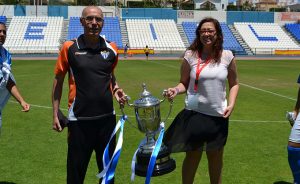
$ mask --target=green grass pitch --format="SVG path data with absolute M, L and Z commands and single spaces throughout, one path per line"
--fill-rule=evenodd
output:
M 241 60 L 237 62 L 240 85 L 240 90 L 235 109 L 231 117 L 229 135 L 224 155 L 223 184 L 251 184 L 292 183 L 292 175 L 288 165 L 286 147 L 291 127 L 285 119 L 285 112 L 293 109 L 296 101 L 298 86 L 296 82 L 299 73 L 300 61 L 290 60 L 271 61 L 259 60 Z M 14 60 L 12 66 L 18 87 L 24 97 L 32 105 L 30 113 L 22 113 L 20 107 L 12 97 L 2 112 L 3 124 L 2 133 L 0 139 L 0 183 L 27 184 L 61 184 L 66 183 L 66 171 L 67 131 L 65 130 L 61 133 L 53 132 L 52 124 L 51 94 L 55 61 L 41 60 L 42 61 Z M 120 61 L 115 71 L 118 83 L 133 100 L 138 99 L 142 90 L 141 83 L 146 83 L 149 91 L 157 98 L 162 98 L 161 94 L 163 89 L 176 85 L 179 80 L 180 59 L 176 60 L 164 60 L 158 61 L 132 60 Z M 120 159 L 117 167 L 115 183 L 124 184 L 130 183 L 131 167 L 132 156 L 144 135 L 126 121 L 124 132 L 124 143 Z M 181 167 L 184 153 L 171 154 L 177 164 L 176 170 L 166 175 L 152 178 L 151 183 L 155 184 L 172 183 L 181 184 Z M 195 183 L 205 184 L 209 182 L 206 157 L 204 153 L 195 178 Z M 95 158 L 93 154 L 86 176 L 86 184 L 97 183 L 97 172 Z M 176 115 L 184 106 L 184 94 L 175 99 L 171 115 L 165 126 L 168 127 Z M 66 114 L 68 86 L 65 79 L 64 92 L 61 106 Z M 170 104 L 166 101 L 161 104 L 162 119 L 166 116 Z M 136 125 L 132 108 L 126 106 L 125 111 L 128 115 L 131 122 Z M 144 178 L 136 176 L 134 183 L 140 184 L 144 182 Z M 120 115 L 119 105 L 115 104 L 116 112 Z

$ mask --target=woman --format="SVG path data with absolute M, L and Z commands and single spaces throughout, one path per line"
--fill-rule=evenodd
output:
M 235 59 L 231 51 L 223 50 L 223 34 L 219 23 L 216 19 L 210 18 L 204 18 L 199 24 L 196 30 L 196 38 L 185 53 L 181 68 L 181 75 L 179 84 L 173 88 L 169 88 L 167 92 L 167 97 L 171 100 L 175 98 L 178 94 L 186 93 L 185 108 L 177 116 L 167 131 L 164 141 L 172 152 L 187 152 L 182 167 L 182 184 L 192 184 L 198 166 L 202 155 L 202 151 L 206 151 L 209 168 L 210 182 L 213 184 L 221 183 L 221 175 L 223 163 L 223 152 L 226 142 L 228 134 L 228 120 L 234 108 L 239 89 Z M 228 80 L 229 86 L 228 104 L 226 97 L 226 79 Z

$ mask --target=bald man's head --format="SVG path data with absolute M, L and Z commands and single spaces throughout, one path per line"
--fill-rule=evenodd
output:
M 80 21 L 84 29 L 84 32 L 85 36 L 91 37 L 98 38 L 100 33 L 102 30 L 104 23 L 103 13 L 101 9 L 99 7 L 95 6 L 89 6 L 85 8 L 84 8 L 82 12 L 82 16 L 80 19 Z
M 102 17 L 103 17 L 103 13 L 101 9 L 97 6 L 88 6 L 84 8 L 82 12 L 82 17 L 86 17 L 89 11 L 91 11 L 98 12 L 101 16 Z

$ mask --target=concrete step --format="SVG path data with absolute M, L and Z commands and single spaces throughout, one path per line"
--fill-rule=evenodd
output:
M 120 26 L 122 38 L 122 42 L 123 46 L 127 44 L 128 44 L 129 48 L 130 46 L 128 36 L 127 28 L 126 26 L 126 22 L 121 20 L 119 20 L 120 22 Z
M 247 44 L 245 42 L 241 36 L 234 27 L 233 25 L 228 25 L 228 26 L 232 33 L 239 43 L 243 48 L 245 52 L 249 55 L 253 55 L 252 51 L 251 50 Z
M 189 43 L 185 33 L 181 24 L 177 24 L 176 27 L 177 25 L 177 29 L 180 35 L 182 40 L 185 47 L 188 47 L 189 45 Z

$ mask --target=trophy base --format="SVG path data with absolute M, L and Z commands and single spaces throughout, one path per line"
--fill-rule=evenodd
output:
M 176 168 L 176 164 L 174 159 L 170 158 L 170 152 L 166 150 L 162 151 L 161 150 L 158 154 L 152 175 L 153 176 L 158 176 L 166 174 L 171 172 Z M 135 165 L 135 174 L 139 176 L 146 177 L 147 173 L 148 166 L 150 159 L 151 155 L 150 153 L 146 153 L 138 152 L 136 156 L 137 157 L 137 161 Z

